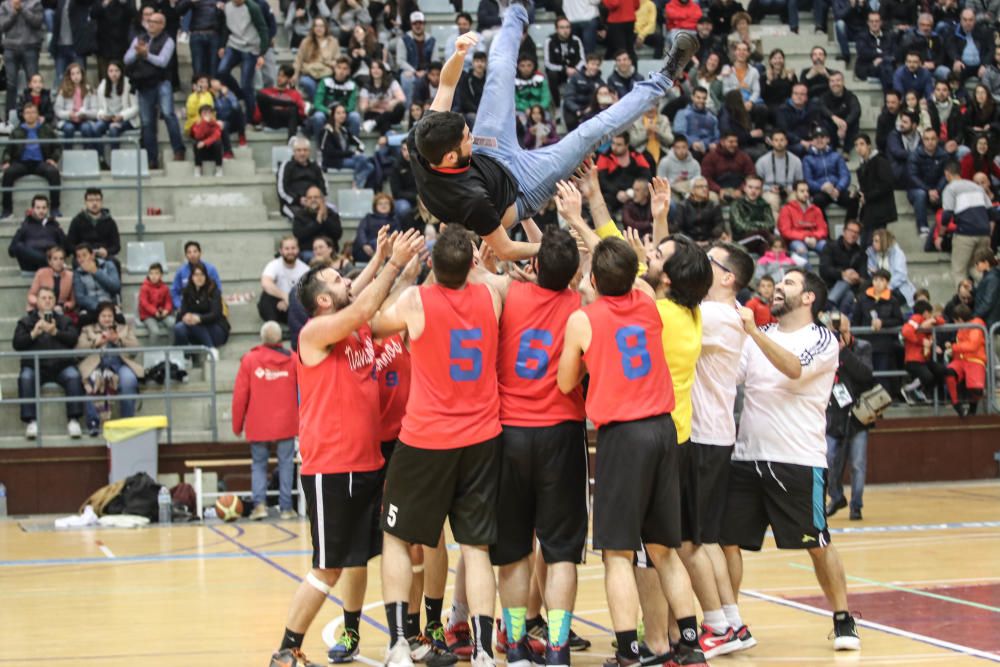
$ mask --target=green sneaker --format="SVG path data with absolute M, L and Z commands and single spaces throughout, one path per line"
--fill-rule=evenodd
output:
M 356 631 L 349 629 L 345 629 L 344 633 L 340 636 L 334 646 L 330 648 L 328 655 L 329 663 L 340 664 L 353 662 L 355 658 L 359 653 L 360 636 Z

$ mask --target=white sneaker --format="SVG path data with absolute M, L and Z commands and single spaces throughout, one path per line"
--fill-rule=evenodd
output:
M 200 167 L 196 166 L 194 169 L 193 174 L 195 178 L 200 178 L 202 175 L 202 171 Z
M 222 166 L 217 166 L 215 170 L 214 175 L 216 177 L 221 177 L 224 175 Z
M 182 44 L 189 43 L 190 39 L 189 33 L 181 31 L 178 35 L 177 42 Z
M 37 421 L 32 421 L 27 424 L 25 433 L 25 437 L 30 440 L 36 440 L 38 433 L 38 428 Z
M 261 503 L 255 506 L 249 517 L 250 521 L 256 521 L 268 518 L 268 508 L 265 503 Z
M 388 650 L 384 664 L 385 667 L 413 667 L 413 662 L 411 658 L 409 643 L 404 639 L 398 639 L 394 645 Z
M 74 419 L 70 419 L 67 423 L 67 432 L 70 437 L 76 439 L 82 437 L 82 430 L 78 420 Z
M 216 365 L 219 361 L 219 352 L 218 348 L 213 347 L 209 349 L 209 353 L 210 355 L 216 363 Z
M 289 520 L 297 518 L 297 514 L 294 510 L 288 509 L 290 510 L 282 510 L 279 515 L 281 520 Z
M 495 659 L 487 654 L 485 651 L 480 651 L 471 659 L 471 667 L 496 667 Z
M 370 119 L 362 122 L 362 130 L 366 133 L 372 133 L 376 125 L 376 121 L 374 119 Z

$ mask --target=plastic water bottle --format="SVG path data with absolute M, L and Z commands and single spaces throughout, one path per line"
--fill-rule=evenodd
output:
M 172 503 L 169 491 L 165 486 L 161 486 L 158 495 L 158 523 L 165 524 L 171 523 L 172 519 Z
M 8 512 L 7 511 L 7 495 L 6 486 L 2 483 L 0 483 L 0 518 L 6 517 Z

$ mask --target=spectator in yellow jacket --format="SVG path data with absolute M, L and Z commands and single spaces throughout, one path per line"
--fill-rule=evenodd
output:
M 206 105 L 215 108 L 215 99 L 210 89 L 210 83 L 209 78 L 206 74 L 195 73 L 192 83 L 193 89 L 186 102 L 186 118 L 184 126 L 184 134 L 190 136 L 192 127 L 199 121 L 200 111 L 201 107 Z

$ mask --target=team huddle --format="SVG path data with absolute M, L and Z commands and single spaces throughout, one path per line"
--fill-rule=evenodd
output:
M 591 548 L 602 556 L 617 665 L 705 665 L 708 659 L 757 645 L 738 609 L 743 549 L 759 550 L 769 526 L 779 549 L 807 549 L 833 613 L 834 649 L 858 650 L 861 641 L 848 608 L 844 570 L 830 539 L 823 510 L 826 470 L 825 412 L 839 362 L 840 334 L 815 322 L 826 301 L 826 286 L 817 275 L 793 268 L 776 287 L 771 309 L 778 322 L 760 330 L 735 297 L 751 280 L 754 262 L 742 247 L 722 242 L 706 251 L 682 235 L 669 235 L 670 183 L 654 178 L 651 202 L 657 246 L 648 249 L 634 233 L 622 234 L 610 217 L 588 155 L 601 137 L 634 120 L 688 62 L 698 40 L 684 33 L 674 40 L 662 72 L 550 148 L 539 163 L 527 159 L 513 141 L 512 87 L 517 44 L 528 14 L 513 0 L 494 43 L 482 109 L 471 132 L 461 115 L 448 111 L 463 57 L 476 38 L 463 36 L 443 72 L 434 105 L 407 138 L 421 199 L 444 225 L 431 250 L 429 277 L 417 286 L 424 240 L 417 232 L 381 234 L 372 263 L 354 284 L 329 266 L 315 265 L 302 279 L 297 292 L 311 319 L 301 331 L 298 347 L 300 469 L 311 528 L 314 566 L 296 592 L 272 667 L 311 664 L 302 653 L 304 635 L 334 585 L 342 579 L 344 633 L 329 653 L 330 662 L 348 662 L 357 657 L 368 560 L 379 554 L 389 645 L 384 665 L 445 667 L 465 658 L 479 667 L 494 665 L 494 611 L 498 591 L 503 618 L 495 642 L 512 667 L 570 666 L 570 652 L 590 645 L 571 630 L 579 564 L 584 560 L 591 515 L 586 421 L 597 429 Z M 444 521 L 461 550 L 451 613 L 443 626 L 442 607 L 448 571 Z M 552 195 L 568 228 L 539 230 L 528 216 Z M 513 242 L 505 231 L 520 221 L 529 241 Z M 739 430 L 733 418 L 738 385 L 745 387 Z M 584 219 L 584 200 L 596 228 Z M 704 616 L 697 622 L 695 596 Z

